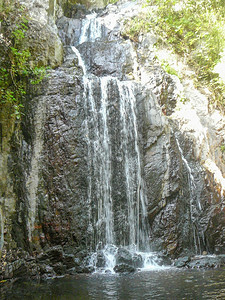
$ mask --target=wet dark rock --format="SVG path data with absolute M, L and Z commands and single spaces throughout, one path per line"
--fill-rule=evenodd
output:
M 58 245 L 48 249 L 45 253 L 48 257 L 48 258 L 52 263 L 62 261 L 63 259 L 63 250 L 62 246 Z
M 2 267 L 2 279 L 11 279 L 13 276 L 13 270 L 14 272 L 13 267 L 13 266 L 10 262 L 4 269 Z
M 54 277 L 52 276 L 56 274 L 55 273 L 53 267 L 45 264 L 41 264 L 40 267 L 40 273 L 41 275 L 46 274 L 47 274 L 52 277 Z
M 68 270 L 67 271 L 68 274 L 71 275 L 75 275 L 77 272 L 76 268 L 74 267 Z
M 186 267 L 191 260 L 191 258 L 187 256 L 185 257 L 181 257 L 176 260 L 174 264 L 174 266 L 179 268 Z
M 135 270 L 135 267 L 132 266 L 125 263 L 120 263 L 122 264 L 117 264 L 114 268 L 113 270 L 117 273 L 130 273 L 135 272 L 136 268 Z
M 13 276 L 16 277 L 27 277 L 28 275 L 28 267 L 25 261 L 21 260 L 20 260 L 13 262 Z
M 97 268 L 104 268 L 106 263 L 106 259 L 103 252 L 101 251 L 100 250 L 97 254 L 97 258 L 96 265 Z
M 205 268 L 214 268 L 221 267 L 225 265 L 225 255 L 205 255 L 203 256 L 198 256 L 188 257 L 190 256 L 182 257 L 178 258 L 174 263 L 174 266 L 178 268 L 184 268 L 182 267 L 191 268 L 200 268 L 198 269 Z
M 79 273 L 88 273 L 86 274 L 94 272 L 95 270 L 93 266 L 86 266 L 80 265 L 82 266 L 76 267 L 76 272 Z
M 49 256 L 45 253 L 40 253 L 37 257 L 37 261 L 40 262 L 48 260 Z
M 77 256 L 74 260 L 75 264 L 75 266 L 77 266 L 81 265 L 81 261 L 79 257 L 78 259 Z
M 64 254 L 63 257 L 63 264 L 67 267 L 65 268 L 70 269 L 76 266 L 75 258 L 73 254 Z
M 167 256 L 169 255 L 165 255 L 161 254 L 162 255 L 158 255 L 157 258 L 156 263 L 161 266 L 170 266 L 172 263 L 172 261 L 170 257 Z
M 1 273 L 0 276 L 1 280 L 5 280 L 15 278 L 26 278 L 39 279 L 41 270 L 40 266 L 37 264 L 35 260 L 31 259 L 29 259 L 29 255 L 27 254 L 28 259 L 18 259 L 11 262 L 6 262 L 2 264 L 0 264 L 1 269 Z
M 81 29 L 81 22 L 83 22 L 79 19 L 73 19 L 62 16 L 57 22 L 57 26 L 59 30 L 59 35 L 64 44 L 69 45 L 74 45 L 79 41 L 79 37 Z
M 139 254 L 134 254 L 132 258 L 132 265 L 136 268 L 142 268 L 144 264 L 142 256 Z
M 22 258 L 16 259 L 16 253 L 12 252 L 9 256 L 9 260 L 5 261 L 1 263 L 1 271 L 0 276 L 1 280 L 5 279 L 18 278 L 31 278 L 37 280 L 41 277 L 42 279 L 55 277 L 57 275 L 63 275 L 69 273 L 68 269 L 69 270 L 76 267 L 76 266 L 80 265 L 80 259 L 75 259 L 74 254 L 65 254 L 63 251 L 61 246 L 55 246 L 47 249 L 45 253 L 41 253 L 35 257 L 30 255 L 24 251 L 19 255 L 24 257 Z
M 132 58 L 130 54 L 131 50 L 132 50 L 130 44 L 119 42 L 105 42 L 95 41 L 94 43 L 90 43 L 86 42 L 78 47 L 81 54 L 84 59 L 85 59 L 87 68 L 88 71 L 97 76 L 105 76 L 109 75 L 114 77 L 118 77 L 120 79 L 126 79 L 126 74 L 133 73 L 133 63 Z
M 57 275 L 62 275 L 66 273 L 66 266 L 64 265 L 60 262 L 57 263 L 52 266 L 54 270 Z
M 132 255 L 131 254 L 128 250 L 123 248 L 119 248 L 116 255 L 116 264 L 123 264 L 132 265 L 133 263 Z
M 196 257 L 192 258 L 192 260 L 186 265 L 190 268 L 215 268 L 220 267 L 225 265 L 225 261 L 223 256 L 207 256 L 205 257 Z

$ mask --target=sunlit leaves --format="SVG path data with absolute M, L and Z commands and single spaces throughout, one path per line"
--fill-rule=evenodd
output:
M 184 57 L 186 61 L 195 72 L 200 80 L 209 86 L 214 95 L 214 98 L 222 103 L 224 102 L 224 87 L 218 79 L 217 81 L 218 76 L 213 71 L 216 64 L 220 61 L 221 55 L 225 47 L 225 0 L 200 0 L 196 1 L 192 0 L 147 0 L 146 8 L 151 8 L 150 12 L 134 18 L 127 23 L 126 28 L 126 35 L 137 42 L 139 33 L 143 33 L 152 30 L 159 36 L 159 40 L 171 46 L 171 50 Z

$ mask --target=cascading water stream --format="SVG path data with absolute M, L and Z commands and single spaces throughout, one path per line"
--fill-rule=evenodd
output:
M 149 250 L 148 239 L 148 231 L 146 227 L 146 222 L 145 218 L 147 217 L 146 204 L 146 200 L 144 192 L 144 182 L 142 178 L 141 169 L 141 163 L 140 152 L 138 142 L 137 122 L 135 109 L 136 101 L 133 90 L 134 86 L 131 82 L 124 83 L 118 82 L 119 91 L 121 96 L 120 99 L 120 109 L 121 121 L 123 125 L 122 132 L 124 143 L 125 155 L 124 159 L 125 163 L 125 169 L 127 189 L 128 203 L 128 207 L 130 235 L 129 245 L 136 245 L 139 251 L 141 245 L 141 249 Z M 129 144 L 129 132 L 133 133 L 131 138 L 134 142 L 134 147 L 136 154 L 136 160 L 135 164 L 133 168 L 136 168 L 137 172 L 136 184 L 137 188 L 137 197 L 135 198 L 133 194 L 134 187 L 132 182 L 132 158 L 129 153 L 127 145 Z M 127 115 L 130 107 L 129 119 Z M 142 211 L 140 219 L 140 205 Z
M 113 231 L 113 210 L 112 206 L 111 185 L 111 155 L 110 139 L 108 131 L 107 118 L 107 85 L 109 80 L 106 76 L 102 78 L 100 78 L 100 85 L 102 93 L 101 101 L 102 105 L 101 110 L 103 129 L 102 145 L 103 149 L 102 162 L 102 179 L 100 183 L 103 188 L 103 196 L 102 194 L 103 202 L 99 205 L 98 214 L 98 220 L 103 220 L 105 223 L 105 244 L 114 244 Z M 97 236 L 101 236 L 100 232 Z
M 196 187 L 194 178 L 192 174 L 192 170 L 183 154 L 183 151 L 180 145 L 178 138 L 175 136 L 176 143 L 181 156 L 181 158 L 188 172 L 189 189 L 190 193 L 190 216 L 192 223 L 192 228 L 194 241 L 194 245 L 196 254 L 200 254 L 202 253 L 201 244 L 201 239 L 203 244 L 204 244 L 204 234 L 202 234 L 202 238 L 200 235 L 196 218 L 194 217 L 195 213 L 195 211 L 201 212 L 202 209 L 201 204 L 198 198 L 194 202 L 194 192 Z
M 183 154 L 183 150 L 182 150 L 179 142 L 177 138 L 178 137 L 175 137 L 178 148 L 181 155 L 182 160 L 188 172 L 189 181 L 191 194 L 193 194 L 193 192 L 196 187 L 194 177 L 193 177 L 191 168 L 188 163 L 188 162 L 184 156 Z M 200 201 L 197 201 L 197 203 L 199 210 L 202 210 Z
M 116 257 L 119 247 L 124 247 L 129 250 L 132 256 L 142 255 L 143 266 L 156 266 L 154 255 L 149 252 L 149 233 L 147 219 L 146 201 L 144 181 L 142 177 L 141 162 L 141 155 L 139 147 L 138 127 L 136 113 L 135 84 L 128 81 L 120 81 L 116 78 L 110 76 L 98 77 L 92 74 L 88 73 L 85 61 L 76 47 L 72 46 L 72 49 L 78 58 L 78 62 L 83 71 L 84 92 L 83 92 L 85 115 L 84 125 L 86 133 L 86 139 L 88 155 L 88 161 L 87 163 L 89 172 L 88 185 L 88 203 L 95 209 L 90 209 L 89 215 L 92 231 L 92 238 L 91 247 L 95 251 L 90 260 L 90 264 L 98 266 L 99 254 L 101 250 L 105 263 L 104 268 L 112 271 L 116 263 Z M 102 32 L 104 31 L 95 14 L 91 14 L 82 21 L 82 26 L 79 44 L 87 42 L 93 42 L 101 37 Z M 124 181 L 123 188 L 117 187 L 123 201 L 117 210 L 118 203 L 115 199 L 115 183 L 118 179 L 117 174 L 121 170 L 120 179 Z M 115 119 L 119 120 L 118 124 L 111 124 L 112 120 L 110 116 L 112 113 L 116 113 Z M 117 155 L 119 154 L 120 163 L 115 164 L 112 159 Z M 112 103 L 112 94 L 116 94 L 115 103 Z M 99 90 L 99 94 L 96 94 L 96 90 Z M 112 128 L 113 125 L 118 128 Z M 118 132 L 117 136 L 114 132 Z
M 97 40 L 95 39 L 101 38 L 102 34 L 102 27 L 100 23 L 96 20 L 97 14 L 95 13 L 88 15 L 87 16 L 82 22 L 82 29 L 79 40 L 79 44 L 81 44 L 87 41 L 91 42 Z
M 113 213 L 111 193 L 111 151 L 108 131 L 107 118 L 107 86 L 111 79 L 110 77 L 94 78 L 88 78 L 85 64 L 78 50 L 74 47 L 72 47 L 78 58 L 80 67 L 82 67 L 84 74 L 83 78 L 84 82 L 84 96 L 86 113 L 91 115 L 90 119 L 85 120 L 86 136 L 86 140 L 88 147 L 88 155 L 91 159 L 91 164 L 89 160 L 89 170 L 93 169 L 93 177 L 95 181 L 95 193 L 97 197 L 98 204 L 96 226 L 96 235 L 95 242 L 96 246 L 100 242 L 105 245 L 114 243 L 113 232 Z M 98 112 L 93 91 L 94 81 L 97 81 L 101 90 L 101 108 Z M 92 179 L 90 175 L 89 185 L 88 202 L 91 203 L 93 194 Z M 89 127 L 95 128 L 94 132 L 90 132 Z

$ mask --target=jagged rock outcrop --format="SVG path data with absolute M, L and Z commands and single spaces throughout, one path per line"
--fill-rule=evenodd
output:
M 19 2 L 26 8 L 31 19 L 29 23 L 29 29 L 26 35 L 26 42 L 30 51 L 33 59 L 36 65 L 41 66 L 49 66 L 54 68 L 62 64 L 63 58 L 63 48 L 62 43 L 58 36 L 58 32 L 57 28 L 55 24 L 55 20 L 57 17 L 62 15 L 62 10 L 58 5 L 54 5 L 55 1 L 48 0 L 40 1 L 30 1 L 24 0 Z

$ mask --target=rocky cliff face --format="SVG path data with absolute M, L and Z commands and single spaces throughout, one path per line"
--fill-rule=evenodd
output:
M 113 155 L 110 159 L 110 178 L 104 175 L 101 180 L 113 181 L 110 194 L 114 212 L 113 222 L 116 243 L 121 244 L 130 239 L 124 228 L 129 229 L 129 222 L 124 212 L 129 211 L 125 199 L 130 197 L 125 191 L 127 185 L 134 184 L 134 197 L 138 198 L 140 194 L 140 186 L 135 189 L 135 183 L 140 175 L 136 174 L 130 182 L 123 173 L 125 157 L 130 157 L 130 169 L 137 169 L 134 160 L 138 160 L 135 153 L 129 156 L 121 150 L 125 140 L 138 149 L 141 160 L 140 173 L 145 184 L 140 182 L 146 196 L 147 222 L 149 226 L 149 240 L 152 251 L 162 251 L 174 257 L 183 254 L 208 253 L 223 253 L 225 241 L 224 224 L 225 217 L 224 198 L 224 155 L 219 146 L 224 142 L 224 118 L 217 110 L 209 111 L 207 97 L 195 89 L 189 80 L 181 83 L 176 76 L 172 76 L 163 71 L 155 57 L 154 40 L 151 36 L 144 36 L 135 44 L 121 37 L 122 24 L 124 19 L 136 14 L 140 8 L 140 3 L 122 1 L 117 5 L 110 5 L 104 10 L 100 10 L 93 19 L 93 23 L 82 21 L 88 12 L 85 8 L 70 1 L 70 14 L 65 2 L 47 1 L 22 1 L 29 7 L 32 23 L 30 34 L 31 49 L 35 52 L 35 60 L 45 65 L 49 64 L 55 68 L 38 88 L 31 88 L 20 127 L 12 124 L 11 130 L 6 131 L 6 121 L 1 120 L 2 136 L 1 160 L 0 247 L 4 253 L 1 259 L 16 262 L 22 250 L 37 256 L 30 259 L 32 265 L 36 259 L 39 265 L 37 273 L 47 273 L 45 262 L 52 265 L 51 274 L 59 274 L 80 263 L 67 255 L 73 254 L 81 260 L 90 251 L 95 249 L 99 231 L 96 224 L 99 219 L 98 197 L 108 192 L 102 192 L 97 181 L 99 172 L 93 166 L 97 161 L 108 169 L 108 161 L 104 162 L 106 155 L 98 157 L 98 148 L 97 133 L 111 143 L 109 148 Z M 131 116 L 124 114 L 124 119 L 120 117 L 119 111 L 123 111 L 123 97 L 118 95 L 122 82 L 131 82 L 134 86 L 133 91 L 136 103 L 135 110 L 138 133 L 136 137 L 134 130 L 130 137 L 125 135 L 121 120 L 131 119 Z M 101 99 L 105 99 L 101 88 L 104 84 L 101 78 L 112 77 L 107 84 L 107 102 L 106 108 L 108 129 L 101 129 Z M 98 27 L 99 36 L 92 39 L 90 31 L 87 41 L 81 41 L 80 37 L 85 25 Z M 4 276 L 10 278 L 23 264 L 27 254 L 23 254 L 18 264 L 14 263 L 12 270 L 2 270 Z M 95 80 L 90 90 L 84 78 L 84 72 L 88 72 Z M 81 66 L 78 55 L 73 51 L 72 46 L 76 46 L 86 63 L 85 70 Z M 181 94 L 188 100 L 184 103 L 179 100 Z M 93 94 L 93 103 L 89 95 Z M 28 273 L 30 267 L 25 266 Z M 138 145 L 133 142 L 135 137 Z M 119 238 L 122 231 L 123 238 Z M 58 263 L 57 256 L 61 257 Z

